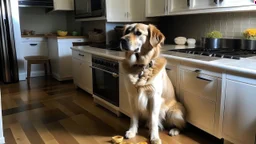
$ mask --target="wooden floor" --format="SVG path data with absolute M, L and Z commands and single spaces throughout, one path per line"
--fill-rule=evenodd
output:
M 83 91 L 75 88 L 71 81 L 67 82 L 59 82 L 50 78 L 46 79 L 41 77 L 39 78 L 32 78 L 30 89 L 27 85 L 26 80 L 19 83 L 6 85 L 1 85 L 2 94 L 3 122 L 5 139 L 7 144 L 39 144 L 43 143 L 50 144 L 109 144 L 112 136 L 117 135 L 123 135 L 128 128 L 130 119 L 125 116 L 119 118 L 105 109 L 94 104 L 91 96 Z M 164 144 L 217 144 L 222 142 L 199 130 L 189 126 L 181 135 L 173 137 L 168 136 L 166 131 L 162 131 L 160 134 Z M 126 141 L 136 143 L 142 141 L 147 141 L 148 137 L 148 132 L 146 128 L 141 128 L 137 137 Z

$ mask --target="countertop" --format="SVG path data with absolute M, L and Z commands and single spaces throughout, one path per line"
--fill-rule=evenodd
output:
M 203 56 L 189 54 L 167 51 L 170 50 L 174 49 L 195 48 L 193 47 L 182 46 L 172 45 L 163 45 L 161 55 L 169 59 L 172 59 L 184 62 L 190 62 L 204 66 L 212 67 L 222 69 L 226 71 L 232 71 L 246 74 L 255 75 L 256 75 L 256 56 L 247 58 L 241 58 L 240 60 L 226 59 L 222 58 L 218 58 Z M 90 53 L 96 55 L 117 60 L 122 60 L 126 57 L 125 56 L 124 52 L 120 52 L 116 51 L 102 49 L 90 47 L 91 46 L 76 46 L 71 48 L 74 50 Z
M 43 34 L 40 34 L 36 35 L 23 35 L 20 37 L 25 38 L 52 38 L 63 39 L 67 39 L 82 38 L 88 38 L 85 36 L 65 36 L 63 37 L 55 35 L 48 35 L 48 36 Z

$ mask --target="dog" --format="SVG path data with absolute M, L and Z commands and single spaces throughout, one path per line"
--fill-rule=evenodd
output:
M 131 24 L 125 25 L 124 30 L 124 34 L 121 38 L 120 43 L 120 47 L 125 53 L 125 58 L 122 62 L 122 66 L 125 72 L 125 86 L 128 92 L 129 100 L 132 112 L 131 117 L 131 122 L 129 130 L 126 132 L 125 137 L 129 139 L 135 137 L 138 131 L 139 122 L 140 118 L 146 120 L 150 130 L 150 139 L 151 143 L 161 144 L 161 140 L 159 136 L 159 129 L 170 128 L 169 135 L 174 136 L 178 135 L 185 126 L 186 125 L 185 116 L 185 109 L 183 105 L 177 101 L 172 83 L 168 77 L 165 67 L 167 62 L 166 58 L 160 57 L 160 49 L 166 37 L 152 24 L 135 23 Z

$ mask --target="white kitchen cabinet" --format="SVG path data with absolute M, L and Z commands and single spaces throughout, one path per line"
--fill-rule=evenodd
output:
M 130 117 L 131 115 L 131 108 L 129 100 L 129 92 L 128 92 L 126 87 L 125 84 L 125 80 L 127 80 L 126 77 L 127 76 L 123 69 L 122 64 L 123 63 L 119 62 L 119 110 L 126 115 Z
M 220 3 L 220 6 L 223 7 L 228 7 L 243 6 L 251 6 L 255 5 L 254 1 L 252 0 L 222 0 L 224 1 Z
M 84 42 L 87 40 L 83 38 L 65 39 L 53 38 L 49 38 L 48 41 L 49 52 L 49 56 L 51 60 L 52 69 L 52 73 L 53 77 L 60 81 L 69 80 L 70 80 L 73 78 L 72 73 L 72 52 L 71 47 L 73 46 L 73 42 Z
M 169 4 L 168 7 L 169 13 L 174 12 L 182 11 L 187 10 L 188 10 L 190 6 L 189 7 L 188 0 L 169 0 Z
M 210 72 L 205 72 L 205 70 L 193 68 L 182 66 L 180 69 L 180 90 L 181 100 L 185 107 L 187 111 L 187 118 L 188 122 L 209 133 L 215 136 L 219 137 L 219 121 L 220 109 L 219 107 L 220 103 L 221 79 L 215 76 L 216 74 L 211 75 Z
M 74 0 L 54 0 L 54 10 L 57 10 L 70 11 L 74 10 Z
M 146 20 L 145 13 L 145 1 L 147 0 L 139 0 L 141 1 L 133 0 L 121 0 L 123 1 L 117 0 L 106 0 L 106 5 L 107 21 L 110 22 L 129 22 L 140 21 L 144 21 Z
M 159 16 L 166 15 L 168 12 L 168 0 L 146 0 L 146 16 L 148 17 Z
M 48 56 L 48 53 L 47 42 L 45 38 L 34 38 L 29 37 L 25 38 L 22 38 L 22 44 L 21 42 L 22 48 L 22 49 L 20 54 L 24 63 L 24 65 L 22 66 L 25 73 L 20 74 L 21 80 L 25 80 L 26 76 L 27 68 L 27 61 L 23 58 L 26 56 L 32 56 L 39 55 Z M 32 65 L 31 68 L 31 77 L 42 76 L 45 74 L 44 70 L 44 66 L 42 65 Z
M 76 51 L 72 51 L 72 66 L 73 80 L 75 85 L 86 91 L 91 94 L 93 93 L 93 82 L 92 70 L 90 66 L 92 65 L 91 60 L 91 54 Z
M 217 1 L 218 0 L 216 0 L 216 4 L 214 0 L 190 0 L 191 4 L 190 2 L 191 6 L 189 6 L 193 9 L 203 9 L 216 8 L 218 6 Z
M 223 124 L 223 135 L 224 139 L 225 139 L 232 142 L 236 144 L 255 144 L 256 142 L 256 94 L 255 96 L 256 88 L 256 80 L 254 79 L 244 79 L 240 77 L 236 77 L 232 76 L 232 77 L 227 79 L 226 86 L 226 91 L 225 104 Z

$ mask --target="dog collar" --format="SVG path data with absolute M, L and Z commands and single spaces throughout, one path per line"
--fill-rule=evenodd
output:
M 144 70 L 152 67 L 153 65 L 153 61 L 151 60 L 149 64 L 145 66 L 144 65 L 140 65 L 144 68 L 142 70 L 138 75 L 138 77 L 141 78 L 143 76 L 144 72 Z

